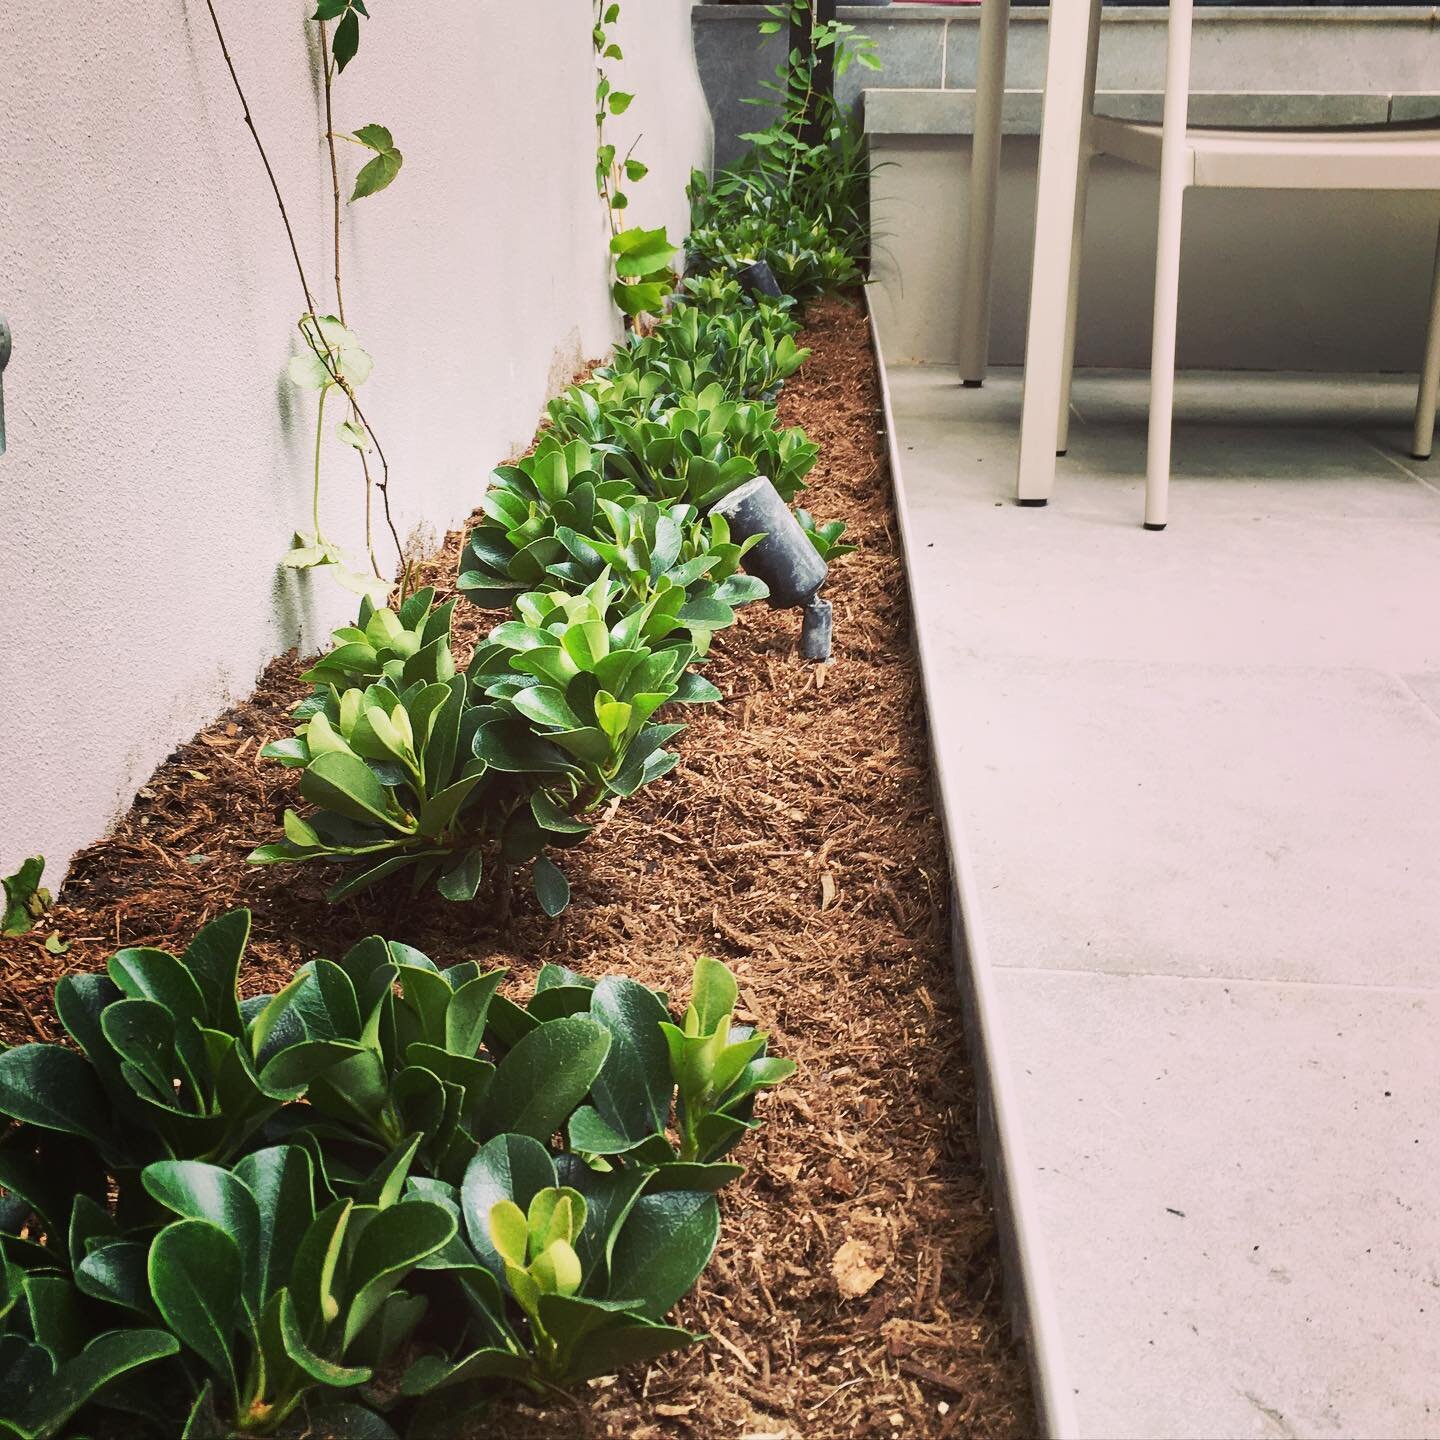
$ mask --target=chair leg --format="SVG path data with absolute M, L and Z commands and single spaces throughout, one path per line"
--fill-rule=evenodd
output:
M 1021 506 L 1046 505 L 1054 482 L 1068 281 L 1077 183 L 1079 147 L 1084 125 L 1084 46 L 1092 8 L 1098 8 L 1101 0 L 1055 0 L 1050 9 L 1036 204 L 1035 236 L 1026 337 L 1024 382 L 1016 496 Z
M 1191 162 L 1187 136 L 1189 80 L 1193 0 L 1171 0 L 1168 29 L 1166 78 L 1159 187 L 1156 275 L 1153 317 L 1152 358 L 1144 522 L 1146 530 L 1163 530 L 1167 522 L 1173 411 L 1180 258 L 1184 194 Z
M 1184 184 L 1165 185 L 1162 176 L 1154 303 L 1144 522 L 1146 530 L 1163 530 L 1167 524 L 1175 373 L 1179 276 Z
M 1428 459 L 1432 452 L 1436 419 L 1437 393 L 1440 389 L 1440 237 L 1438 237 L 1432 285 L 1424 360 L 1421 373 L 1412 440 L 1412 456 L 1417 459 Z
M 1056 443 L 1056 454 L 1061 457 L 1067 453 L 1070 418 L 1071 393 L 1076 345 L 1083 236 L 1091 162 L 1089 154 L 1082 152 L 1078 180 L 1072 241 L 1061 379 L 1059 421 Z
M 1010 0 L 983 0 L 980 21 L 974 126 L 968 195 L 968 236 L 960 293 L 960 371 L 963 384 L 972 388 L 981 385 L 987 371 L 996 205 L 1002 136 L 1002 122 Z
M 1074 208 L 1064 344 L 1062 359 L 1059 420 L 1056 443 L 1056 455 L 1064 455 L 1068 448 L 1071 390 L 1075 353 L 1083 239 L 1091 164 L 1090 132 L 1095 98 L 1101 13 L 1100 5 L 1092 5 L 1089 17 L 1084 84 L 1079 167 Z

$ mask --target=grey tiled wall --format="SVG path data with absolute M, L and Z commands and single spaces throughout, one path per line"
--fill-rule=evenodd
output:
M 1208 7 L 1197 12 L 1192 74 L 1194 92 L 1433 93 L 1440 89 L 1440 32 L 1433 7 L 1401 6 Z M 855 101 L 862 86 L 888 89 L 963 90 L 974 88 L 978 7 L 907 5 L 892 8 L 842 7 L 840 14 L 875 40 L 883 67 L 878 74 L 855 67 L 840 83 L 842 97 Z M 740 133 L 763 126 L 768 111 L 741 103 L 744 96 L 757 96 L 785 53 L 781 36 L 760 42 L 756 28 L 765 15 L 763 5 L 694 5 L 693 24 L 698 66 L 715 123 L 717 164 L 725 164 L 741 151 Z M 1099 86 L 1107 91 L 1159 90 L 1163 78 L 1166 10 L 1163 6 L 1107 8 L 1100 53 Z M 1011 88 L 1036 90 L 1042 87 L 1046 39 L 1046 10 L 1016 7 L 1010 28 L 1008 82 Z

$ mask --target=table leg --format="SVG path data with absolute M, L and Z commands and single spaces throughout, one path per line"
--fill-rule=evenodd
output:
M 1053 488 L 1062 386 L 1069 283 L 1082 133 L 1090 12 L 1101 0 L 1051 0 L 1047 63 L 1037 183 L 1036 226 L 1027 335 L 1017 495 L 1020 505 L 1045 505 Z
M 1006 60 L 1010 0 L 983 0 L 979 29 L 974 121 L 968 197 L 968 232 L 960 299 L 960 374 L 965 386 L 979 386 L 985 377 L 988 361 L 996 200 L 1001 152 Z

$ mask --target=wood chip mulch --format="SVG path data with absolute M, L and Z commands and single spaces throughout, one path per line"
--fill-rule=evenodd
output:
M 330 908 L 321 897 L 337 872 L 321 867 L 247 868 L 245 853 L 275 833 L 297 777 L 257 756 L 265 741 L 289 733 L 285 712 L 302 694 L 293 654 L 269 666 L 252 698 L 172 754 L 108 837 L 79 855 L 53 911 L 33 937 L 0 941 L 0 1040 L 55 1038 L 50 990 L 67 968 L 99 968 L 118 945 L 149 944 L 180 950 L 203 921 L 238 904 L 256 912 L 246 990 L 275 989 L 302 960 L 377 932 L 415 945 L 444 965 L 469 957 L 512 964 L 518 989 L 549 959 L 597 976 L 618 970 L 682 996 L 697 953 L 720 955 L 738 973 L 745 1017 L 773 1031 L 772 1051 L 799 1061 L 799 1076 L 761 1104 L 764 1126 L 738 1153 L 749 1173 L 723 1194 L 723 1236 L 713 1263 L 677 1318 L 711 1338 L 685 1355 L 586 1389 L 575 1408 L 504 1399 L 489 1432 L 512 1437 L 747 1437 L 751 1440 L 1032 1435 L 1037 1431 L 1022 1354 L 1003 1321 L 996 1231 L 975 1128 L 975 1092 L 950 965 L 947 862 L 931 794 L 924 716 L 888 478 L 875 366 L 863 310 L 848 298 L 813 305 L 804 341 L 815 353 L 781 398 L 783 421 L 802 425 L 823 448 L 806 503 L 823 519 L 842 517 L 862 549 L 834 566 L 835 662 L 816 668 L 797 659 L 798 614 L 753 606 L 718 640 L 707 672 L 726 700 L 693 713 L 675 773 L 625 804 L 565 861 L 575 898 L 561 918 L 546 920 L 520 884 L 504 906 L 491 894 L 468 908 L 395 890 Z M 462 652 L 496 619 L 462 605 L 456 613 Z M 454 575 L 459 533 L 430 564 L 431 583 L 446 585 Z M 42 948 L 52 930 L 71 945 L 61 957 Z

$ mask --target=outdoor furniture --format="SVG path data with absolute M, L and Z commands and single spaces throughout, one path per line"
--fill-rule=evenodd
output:
M 1017 497 L 1021 505 L 1044 505 L 1054 483 L 1055 457 L 1066 449 L 1088 167 L 1093 154 L 1106 153 L 1159 171 L 1160 191 L 1144 523 L 1147 529 L 1163 530 L 1167 517 L 1183 191 L 1188 187 L 1440 191 L 1440 128 L 1433 124 L 1326 130 L 1216 130 L 1187 125 L 1193 0 L 1171 0 L 1163 121 L 1158 125 L 1119 120 L 1093 114 L 1101 0 L 1054 0 L 1051 12 L 1038 182 L 1035 248 L 1028 327 Z M 971 189 L 970 238 L 962 290 L 962 381 L 979 385 L 985 371 L 1008 0 L 983 0 Z M 1424 459 L 1432 448 L 1440 370 L 1440 254 L 1439 248 L 1412 443 L 1413 454 Z

